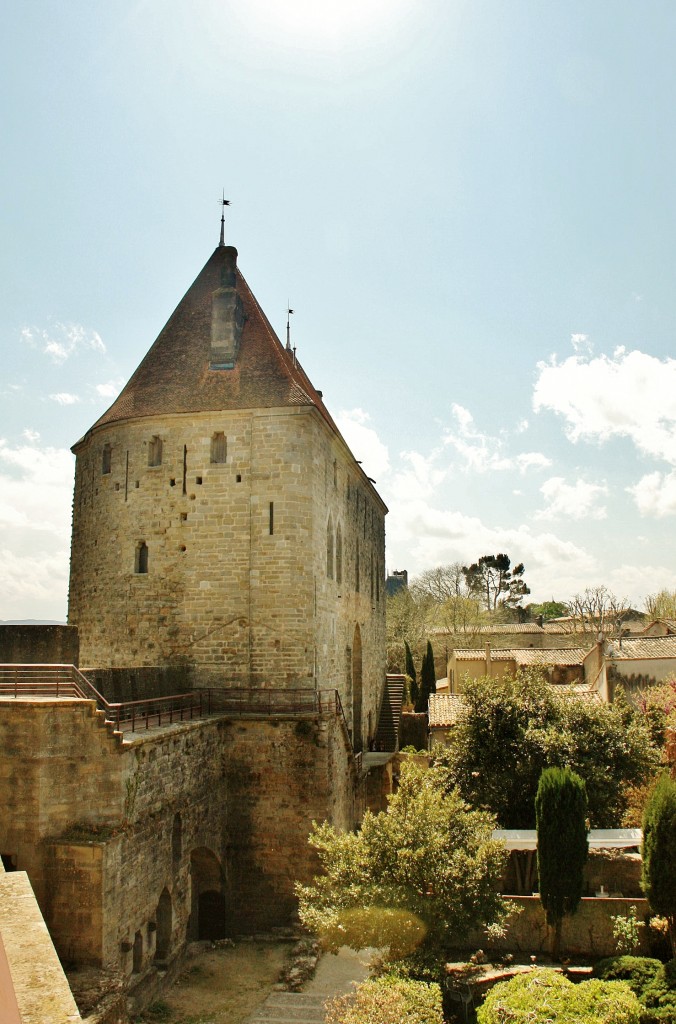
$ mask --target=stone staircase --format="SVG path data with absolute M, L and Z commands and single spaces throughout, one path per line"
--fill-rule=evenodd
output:
M 398 747 L 404 689 L 403 677 L 398 676 L 387 676 L 385 689 L 378 722 L 374 744 L 374 751 L 396 751 Z
M 324 1005 L 328 997 L 324 994 L 315 994 L 300 992 L 290 992 L 281 991 L 270 994 L 263 1004 L 247 1020 L 246 1024 L 324 1024 L 325 1020 Z

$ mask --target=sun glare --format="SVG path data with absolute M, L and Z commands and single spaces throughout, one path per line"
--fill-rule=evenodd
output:
M 249 19 L 255 20 L 258 29 L 268 35 L 273 34 L 286 44 L 292 39 L 301 47 L 342 45 L 358 43 L 361 37 L 366 36 L 371 42 L 375 35 L 390 29 L 400 19 L 408 5 L 408 0 L 249 0 L 245 9 Z

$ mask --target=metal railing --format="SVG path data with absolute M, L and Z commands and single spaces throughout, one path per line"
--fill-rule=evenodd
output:
M 322 689 L 199 688 L 182 694 L 131 701 L 109 702 L 75 666 L 47 664 L 0 664 L 0 696 L 21 697 L 71 697 L 94 700 L 98 709 L 104 712 L 106 721 L 112 722 L 117 731 L 145 729 L 210 715 L 253 716 L 270 717 L 332 714 L 339 718 L 357 766 L 361 768 L 361 753 L 354 751 L 350 732 L 340 696 L 336 689 Z

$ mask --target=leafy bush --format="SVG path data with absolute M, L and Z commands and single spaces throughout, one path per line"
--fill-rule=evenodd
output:
M 627 981 L 633 991 L 640 999 L 646 989 L 652 982 L 662 967 L 662 963 L 656 959 L 627 955 L 622 955 L 603 959 L 597 962 L 593 972 L 594 976 L 603 980 L 620 980 Z
M 639 1024 L 641 1008 L 637 998 L 625 982 L 593 980 L 574 985 L 562 975 L 549 969 L 514 977 L 511 981 L 498 984 L 489 993 L 483 1005 L 477 1012 L 477 1024 L 571 1024 Z
M 627 982 L 640 1001 L 642 1007 L 641 1024 L 672 1024 L 676 1019 L 676 960 L 665 964 L 656 959 L 630 956 L 620 956 L 606 959 L 598 962 L 594 970 L 595 976 L 607 980 L 623 980 Z
M 387 976 L 367 981 L 357 987 L 355 994 L 336 998 L 326 1005 L 326 1024 L 443 1024 L 441 989 L 439 985 Z
M 640 946 L 640 928 L 644 927 L 644 923 L 637 921 L 636 908 L 632 905 L 626 914 L 611 915 L 613 934 L 618 954 L 635 954 Z
M 676 960 L 672 960 L 665 964 L 662 964 L 654 979 L 645 990 L 641 1001 L 645 1009 L 641 1018 L 641 1024 L 673 1024 L 676 1019 Z

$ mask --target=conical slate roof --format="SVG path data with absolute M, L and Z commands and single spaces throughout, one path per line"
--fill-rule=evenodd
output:
M 222 283 L 222 270 L 238 255 L 232 247 L 218 246 L 171 316 L 147 354 L 117 398 L 91 429 L 123 420 L 149 416 L 209 411 L 308 406 L 315 406 L 332 428 L 338 432 L 319 395 L 300 365 L 282 345 L 239 270 L 235 269 L 235 287 L 242 304 L 244 319 L 238 356 L 232 369 L 211 369 L 212 296 Z

